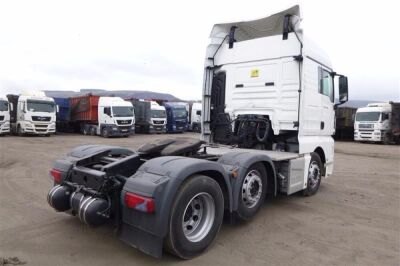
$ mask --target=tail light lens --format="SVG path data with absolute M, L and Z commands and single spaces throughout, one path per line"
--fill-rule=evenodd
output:
M 154 199 L 152 198 L 142 196 L 128 192 L 126 192 L 124 199 L 126 206 L 129 208 L 135 209 L 144 212 L 149 213 L 153 213 L 155 210 Z
M 60 184 L 62 181 L 62 172 L 56 169 L 51 169 L 50 172 L 50 174 L 53 178 L 55 183 Z

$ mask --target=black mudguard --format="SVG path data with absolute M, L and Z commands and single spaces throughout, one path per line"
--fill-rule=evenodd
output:
M 122 224 L 119 233 L 120 239 L 130 245 L 135 247 L 148 254 L 158 258 L 162 256 L 163 240 L 168 231 L 170 213 L 175 195 L 184 181 L 192 175 L 206 171 L 218 173 L 223 179 L 226 184 L 227 192 L 229 199 L 229 205 L 228 210 L 231 211 L 232 207 L 231 203 L 232 191 L 229 177 L 224 168 L 221 164 L 215 162 L 204 160 L 184 157 L 172 156 L 165 156 L 152 159 L 142 165 L 135 174 L 127 180 L 121 193 L 122 215 Z M 154 198 L 155 202 L 155 212 L 150 214 L 127 208 L 124 202 L 125 192 L 129 192 L 145 196 Z
M 223 165 L 228 169 L 235 169 L 238 173 L 237 177 L 231 179 L 232 181 L 232 206 L 233 211 L 237 211 L 238 207 L 239 196 L 241 195 L 241 185 L 245 177 L 247 170 L 252 164 L 260 162 L 264 164 L 264 165 L 269 164 L 272 171 L 273 176 L 274 184 L 273 192 L 275 197 L 277 190 L 277 179 L 274 164 L 269 156 L 264 154 L 245 151 L 240 152 L 232 152 L 224 154 L 217 162 Z

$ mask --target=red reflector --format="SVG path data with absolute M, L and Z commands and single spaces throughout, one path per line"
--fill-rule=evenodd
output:
M 151 198 L 141 196 L 128 192 L 127 191 L 124 198 L 125 202 L 125 203 L 128 208 L 132 208 L 141 211 L 145 212 L 150 213 L 154 212 L 155 208 L 154 204 L 154 200 Z
M 50 172 L 50 174 L 53 178 L 55 183 L 60 184 L 62 180 L 62 172 L 56 169 L 51 169 Z

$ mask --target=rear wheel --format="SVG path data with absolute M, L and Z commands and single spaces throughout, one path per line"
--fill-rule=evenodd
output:
M 184 259 L 189 259 L 199 255 L 206 250 L 213 241 L 218 233 L 223 220 L 224 206 L 224 200 L 222 191 L 218 183 L 210 177 L 200 175 L 196 175 L 186 182 L 179 190 L 174 201 L 169 222 L 169 229 L 165 244 L 167 251 L 174 255 Z
M 303 195 L 306 196 L 310 196 L 316 194 L 320 186 L 322 175 L 322 163 L 320 157 L 317 153 L 311 153 L 311 158 L 308 171 L 308 176 L 307 185 L 306 189 L 303 190 Z
M 261 207 L 265 200 L 267 189 L 267 171 L 262 163 L 256 163 L 249 167 L 241 185 L 241 189 L 239 194 L 238 209 L 236 213 L 239 219 L 244 220 L 248 220 L 255 216 Z

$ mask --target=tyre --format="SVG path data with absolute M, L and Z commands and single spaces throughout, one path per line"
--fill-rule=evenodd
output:
M 88 127 L 84 126 L 83 129 L 83 134 L 85 135 L 89 135 L 89 132 Z
M 90 134 L 91 136 L 95 136 L 96 134 L 96 130 L 94 126 L 90 127 Z
M 104 127 L 101 132 L 102 137 L 107 138 L 109 137 L 109 135 L 108 131 L 106 127 Z
M 17 128 L 17 135 L 19 136 L 23 136 L 23 134 L 22 129 L 20 125 L 18 125 Z
M 322 171 L 323 167 L 322 162 L 319 155 L 316 153 L 311 153 L 311 158 L 308 171 L 308 176 L 307 185 L 306 189 L 303 190 L 303 195 L 306 196 L 311 196 L 317 193 L 318 190 L 320 186 L 322 175 Z
M 264 165 L 261 163 L 255 163 L 249 167 L 243 180 L 241 185 L 241 189 L 239 195 L 238 206 L 238 210 L 236 211 L 237 217 L 241 220 L 246 221 L 250 219 L 255 216 L 263 204 L 264 203 L 267 191 L 267 172 Z
M 224 200 L 222 191 L 218 183 L 210 177 L 199 175 L 195 175 L 183 184 L 176 195 L 171 211 L 169 222 L 168 234 L 165 240 L 165 247 L 168 252 L 183 259 L 190 259 L 199 255 L 205 251 L 210 245 L 218 234 L 223 219 L 224 207 Z

